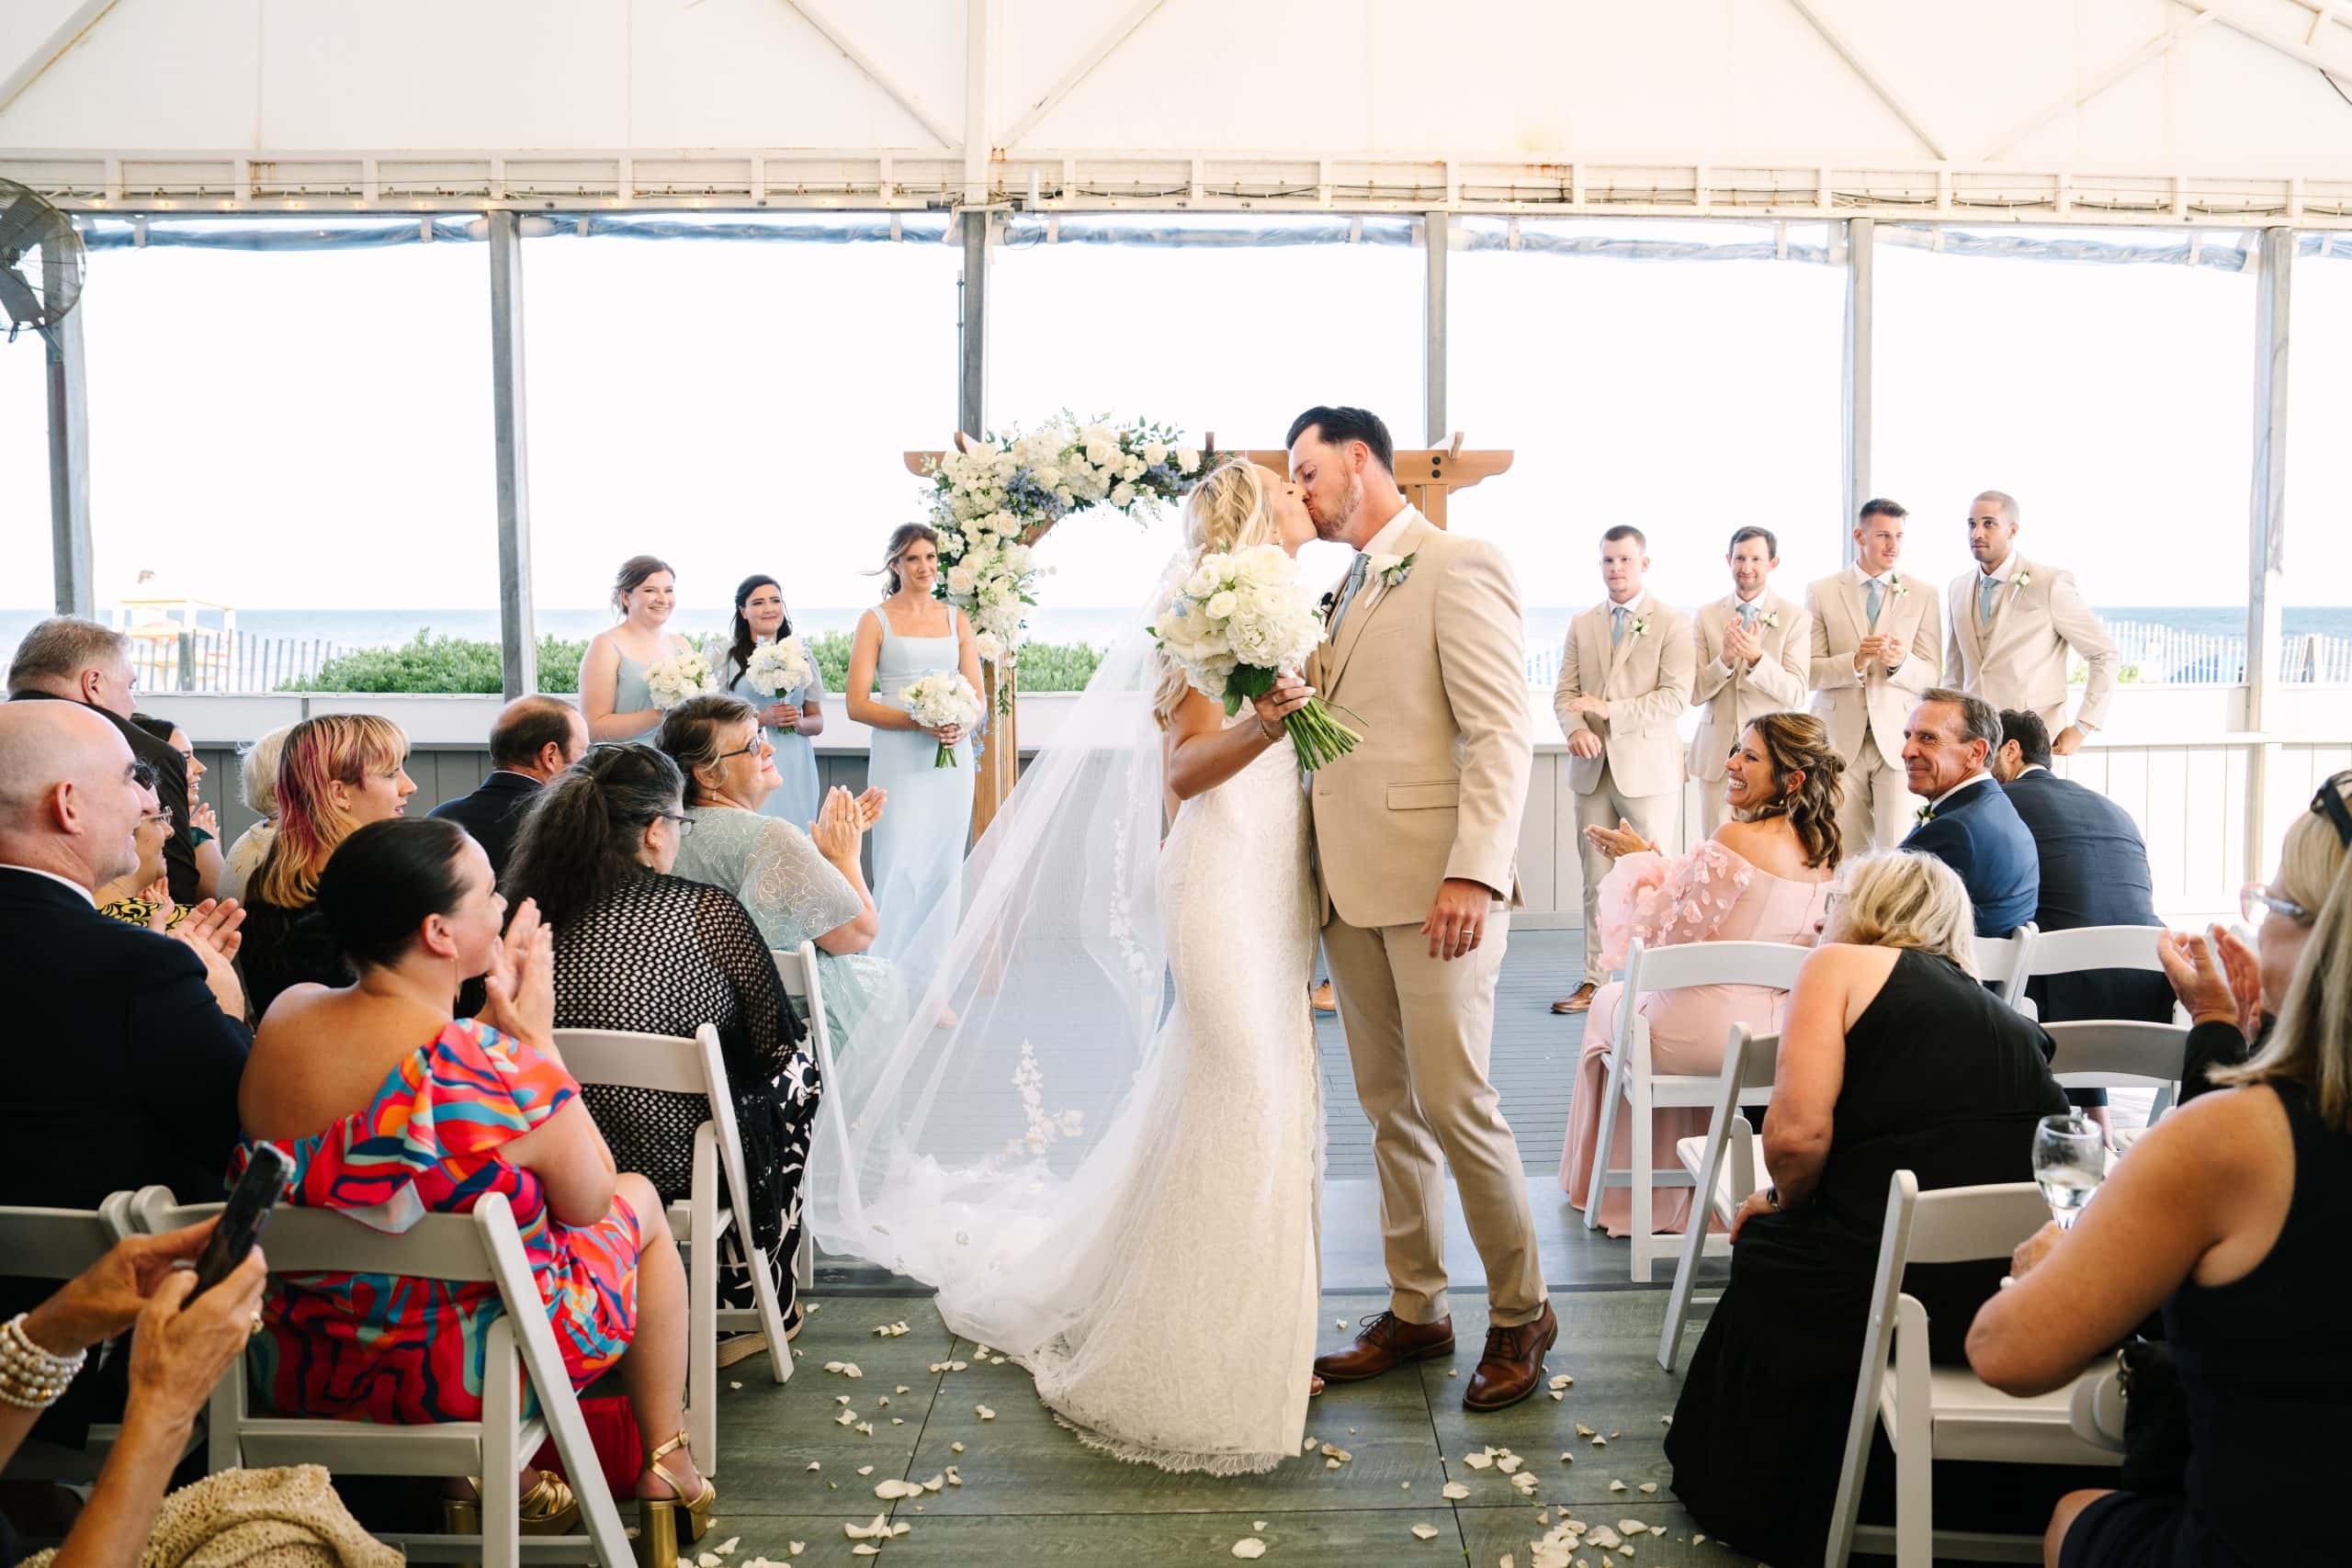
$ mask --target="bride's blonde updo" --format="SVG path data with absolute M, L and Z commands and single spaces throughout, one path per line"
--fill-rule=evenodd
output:
M 1184 575 L 1205 555 L 1233 552 L 1278 540 L 1261 472 L 1248 457 L 1237 457 L 1210 471 L 1189 493 L 1185 505 Z M 1190 686 L 1182 669 L 1163 649 L 1155 651 L 1159 675 L 1153 713 L 1160 728 L 1166 730 Z

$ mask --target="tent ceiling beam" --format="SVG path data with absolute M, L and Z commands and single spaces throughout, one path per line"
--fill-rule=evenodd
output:
M 1812 0 L 1790 0 L 1791 5 L 1859 79 L 1862 81 L 1939 162 L 1950 158 L 1945 142 L 1932 133 L 1884 76 L 1849 39 L 1822 17 Z
M 118 0 L 83 0 L 63 22 L 0 80 L 0 112 L 4 112 L 66 52 L 81 41 L 113 8 Z
M 2307 43 L 2299 43 L 2271 32 L 2248 19 L 2243 8 L 2232 0 L 2173 0 L 2177 4 L 2201 15 L 2210 15 L 2233 31 L 2288 58 L 2327 74 L 2331 80 L 2352 79 L 2352 61 L 2333 60 Z
M 1002 146 L 1017 149 L 1026 136 L 1152 16 L 1163 6 L 1166 0 L 1140 0 L 1106 29 L 1048 91 L 1030 105 L 1003 136 Z
M 2126 52 L 2078 82 L 2075 86 L 2028 115 L 1988 142 L 1977 155 L 1976 162 L 1988 162 L 2007 152 L 2018 142 L 2061 115 L 2079 109 L 2151 62 L 2162 56 L 2220 16 L 2217 11 L 2209 10 L 2173 23 L 2134 50 Z
M 886 67 L 856 43 L 855 39 L 812 0 L 782 0 L 912 118 L 944 149 L 957 146 L 956 138 L 911 89 L 897 80 Z
M 1506 214 L 1815 220 L 1871 217 L 1899 223 L 2051 223 L 2168 227 L 2352 229 L 2352 175 L 2339 168 L 2257 176 L 2163 168 L 2103 171 L 1880 161 L 1855 167 L 1750 162 L 1530 161 L 1520 155 L 1400 153 L 1346 156 L 1223 151 L 1059 150 L 1004 155 L 989 161 L 985 207 L 1053 212 Z M 153 213 L 540 212 L 948 209 L 966 206 L 967 167 L 959 152 L 937 150 L 699 150 L 237 152 L 0 151 L 0 172 L 76 210 Z

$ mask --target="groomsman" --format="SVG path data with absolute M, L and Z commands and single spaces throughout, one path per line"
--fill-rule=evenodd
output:
M 2019 523 L 2018 502 L 2003 491 L 1988 491 L 1976 496 L 1969 510 L 1968 540 L 1975 569 L 1954 579 L 1949 588 L 1947 671 L 1961 690 L 1983 697 L 1996 708 L 2035 712 L 2050 732 L 2053 754 L 2069 755 L 2103 722 L 2119 668 L 2118 652 L 2067 571 L 2025 558 L 2014 548 Z M 2082 656 L 2088 667 L 2085 691 L 2074 723 L 2066 723 L 2068 649 Z
M 1858 554 L 1853 567 L 1809 585 L 1811 708 L 1826 722 L 1834 744 L 1847 761 L 1840 826 L 1848 856 L 1900 844 L 1919 803 L 1911 795 L 1901 761 L 1905 724 L 1917 697 L 1937 685 L 1941 674 L 1939 625 L 1933 593 L 1897 571 L 1907 510 L 1891 500 L 1872 499 L 1862 505 L 1854 533 Z
M 1730 816 L 1723 787 L 1728 756 L 1747 725 L 1762 714 L 1802 709 L 1807 697 L 1810 632 L 1806 611 L 1770 591 L 1769 576 L 1778 566 L 1776 537 L 1769 529 L 1749 525 L 1734 532 L 1727 558 L 1734 592 L 1698 610 L 1694 622 L 1696 672 L 1691 703 L 1702 712 L 1689 754 L 1690 775 L 1702 783 L 1705 829 L 1711 836 Z
M 1585 960 L 1581 983 L 1571 995 L 1553 1004 L 1555 1014 L 1586 1012 L 1602 977 L 1598 908 L 1599 885 L 1612 863 L 1593 841 L 1590 830 L 1629 825 L 1649 842 L 1670 846 L 1678 834 L 1682 773 L 1678 720 L 1690 703 L 1697 657 L 1690 616 L 1648 594 L 1642 582 L 1648 566 L 1645 537 L 1636 527 L 1621 524 L 1603 534 L 1600 563 L 1608 598 L 1574 619 L 1566 637 L 1554 706 L 1568 744 L 1584 886 Z

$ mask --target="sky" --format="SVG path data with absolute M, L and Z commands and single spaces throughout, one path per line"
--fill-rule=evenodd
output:
M 249 254 L 164 248 L 93 253 L 86 292 L 96 566 L 102 603 L 147 568 L 237 606 L 466 607 L 495 604 L 486 245 L 447 242 L 343 253 Z M 750 570 L 774 572 L 800 605 L 869 603 L 884 536 L 923 508 L 901 452 L 944 445 L 954 425 L 959 249 L 934 242 L 840 246 L 584 240 L 563 235 L 525 244 L 527 437 L 536 591 L 542 605 L 594 604 L 621 558 L 651 549 L 677 565 L 684 604 L 713 606 Z M 1502 543 L 1532 605 L 1590 602 L 1600 531 L 1630 521 L 1650 534 L 1654 589 L 1684 603 L 1723 592 L 1724 540 L 1749 522 L 1779 532 L 1788 593 L 1840 562 L 1838 373 L 1842 273 L 1807 262 L 1646 262 L 1485 251 L 1452 256 L 1451 421 L 1472 446 L 1512 448 L 1513 468 L 1453 500 L 1453 525 Z M 1961 519 L 1984 487 L 2020 497 L 2026 552 L 2074 569 L 2095 604 L 2231 604 L 2244 601 L 2255 300 L 2251 273 L 1969 258 L 1881 245 L 1873 488 L 1910 506 L 1913 569 L 1939 580 L 1966 567 Z M 1292 414 L 1313 401 L 1363 402 L 1387 417 L 1402 446 L 1420 445 L 1422 262 L 1418 248 L 1369 245 L 1204 251 L 1061 244 L 1002 250 L 992 269 L 989 408 L 1001 423 L 1031 423 L 1060 408 L 1165 421 L 1224 444 L 1278 446 Z M 2288 600 L 2350 603 L 2351 535 L 2352 262 L 2303 259 L 2294 279 Z M 0 605 L 44 604 L 50 587 L 40 346 L 29 335 L 0 349 Z M 1110 513 L 1075 517 L 1046 542 L 1047 604 L 1132 604 L 1179 537 L 1173 516 L 1144 527 Z

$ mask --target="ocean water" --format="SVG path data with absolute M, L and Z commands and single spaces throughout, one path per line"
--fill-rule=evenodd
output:
M 238 629 L 250 637 L 317 640 L 340 649 L 393 646 L 410 641 L 421 628 L 432 633 L 494 641 L 500 634 L 495 608 L 357 610 L 265 608 L 238 611 Z M 1133 611 L 1117 607 L 1043 605 L 1032 613 L 1029 636 L 1037 641 L 1109 643 L 1128 626 Z M 2170 627 L 2186 634 L 2243 636 L 2246 620 L 2243 607 L 2102 605 L 2097 607 L 2104 619 Z M 2352 605 L 2285 608 L 2283 631 L 2290 636 L 2312 634 L 2352 638 Z M 606 608 L 540 608 L 536 618 L 540 633 L 582 640 L 614 623 Z M 1569 621 L 1588 604 L 1526 606 L 1528 652 L 1537 656 L 1563 642 Z M 794 615 L 795 629 L 808 635 L 852 631 L 864 605 L 800 608 Z M 682 607 L 670 624 L 687 634 L 725 631 L 730 612 L 721 607 Z M 39 609 L 0 610 L 0 649 L 13 649 L 25 630 L 49 613 Z

